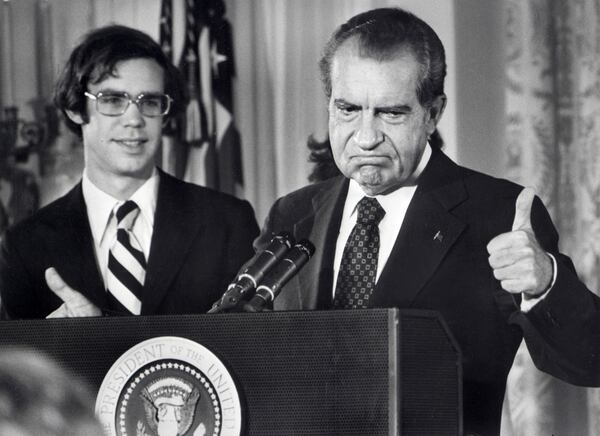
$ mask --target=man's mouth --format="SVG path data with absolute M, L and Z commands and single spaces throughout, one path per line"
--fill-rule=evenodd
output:
M 143 138 L 135 138 L 133 139 L 115 139 L 114 141 L 119 144 L 128 147 L 133 147 L 131 148 L 137 147 L 147 142 L 147 139 Z
M 354 161 L 360 164 L 382 164 L 386 163 L 389 159 L 387 156 L 381 155 L 357 155 L 352 158 Z

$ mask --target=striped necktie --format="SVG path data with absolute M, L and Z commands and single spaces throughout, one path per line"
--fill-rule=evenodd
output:
M 363 197 L 358 205 L 358 214 L 357 221 L 345 245 L 339 270 L 333 307 L 337 309 L 349 309 L 366 308 L 376 283 L 378 256 L 380 242 L 378 225 L 385 214 L 384 210 L 376 199 L 371 197 Z
M 117 221 L 117 232 L 115 240 L 109 251 L 107 278 L 107 288 L 109 299 L 109 306 L 115 314 L 139 315 L 141 311 L 141 296 L 146 273 L 146 260 L 139 243 L 132 231 L 133 224 L 139 214 L 140 210 L 136 203 L 130 200 L 115 209 L 114 215 Z

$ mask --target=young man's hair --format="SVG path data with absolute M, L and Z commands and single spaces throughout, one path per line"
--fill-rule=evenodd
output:
M 148 35 L 140 31 L 122 25 L 110 25 L 92 31 L 85 36 L 82 41 L 72 52 L 58 80 L 55 91 L 54 100 L 55 105 L 66 115 L 67 110 L 79 114 L 86 123 L 89 119 L 86 109 L 86 102 L 87 98 L 83 93 L 88 90 L 88 85 L 98 83 L 116 72 L 117 63 L 128 60 L 139 58 L 151 59 L 161 66 L 164 72 L 164 85 L 165 91 L 173 100 L 168 117 L 174 116 L 184 105 L 185 93 L 182 76 L 179 71 L 166 56 L 163 52 L 159 44 Z M 81 126 L 65 116 L 67 127 L 81 138 Z
M 351 38 L 356 43 L 361 57 L 370 58 L 380 61 L 390 60 L 401 54 L 408 52 L 414 55 L 420 66 L 420 76 L 417 88 L 417 96 L 422 106 L 427 108 L 437 97 L 444 94 L 444 80 L 446 73 L 445 53 L 442 43 L 433 29 L 423 21 L 411 13 L 398 8 L 381 8 L 368 11 L 354 16 L 335 31 L 326 45 L 319 63 L 321 77 L 327 98 L 331 97 L 331 65 L 338 48 Z

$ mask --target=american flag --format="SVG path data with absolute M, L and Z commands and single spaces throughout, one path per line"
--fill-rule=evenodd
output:
M 175 169 L 172 173 L 188 181 L 238 195 L 242 194 L 243 179 L 242 174 L 240 136 L 233 122 L 232 79 L 235 73 L 233 57 L 232 34 L 231 26 L 225 17 L 225 5 L 223 0 L 185 0 L 185 39 L 179 65 L 187 83 L 188 97 L 185 113 L 178 126 L 179 135 L 181 142 L 179 149 L 169 153 L 167 160 Z M 161 43 L 165 52 L 172 47 L 172 5 L 170 0 L 163 0 L 161 7 Z M 165 163 L 165 153 L 163 153 L 163 166 Z M 163 30 L 163 26 L 171 26 Z

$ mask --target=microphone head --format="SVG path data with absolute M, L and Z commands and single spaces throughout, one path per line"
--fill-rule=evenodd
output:
M 310 241 L 306 239 L 302 239 L 295 245 L 298 246 L 305 251 L 308 256 L 308 257 L 312 257 L 315 251 L 315 247 Z
M 281 231 L 272 238 L 271 241 L 272 242 L 278 241 L 285 244 L 290 248 L 295 242 L 295 240 L 290 232 L 286 231 Z
M 263 249 L 259 251 L 249 260 L 242 266 L 235 279 L 229 286 L 221 298 L 214 303 L 212 308 L 208 313 L 216 313 L 234 309 L 237 304 L 242 300 L 249 298 L 263 277 L 283 259 L 294 243 L 294 239 L 290 232 L 283 231 L 273 236 L 269 244 Z

